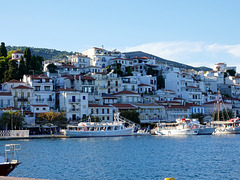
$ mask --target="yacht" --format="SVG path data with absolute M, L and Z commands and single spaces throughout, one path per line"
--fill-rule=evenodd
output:
M 7 176 L 22 162 L 19 162 L 18 157 L 18 150 L 22 149 L 20 148 L 22 147 L 18 144 L 6 144 L 4 147 L 5 151 L 5 155 L 4 156 L 0 156 L 0 176 Z

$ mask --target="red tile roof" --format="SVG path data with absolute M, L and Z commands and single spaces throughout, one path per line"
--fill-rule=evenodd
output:
M 7 82 L 8 83 L 24 83 L 24 82 L 13 79 Z
M 133 94 L 137 95 L 139 94 L 131 91 L 123 90 L 125 91 L 121 91 L 113 94 L 111 95 L 115 95 L 126 94 Z
M 15 110 L 20 111 L 21 109 L 20 108 L 12 107 L 7 107 L 0 109 L 3 110 Z
M 50 107 L 47 105 L 32 105 L 30 106 L 39 107 Z
M 130 104 L 112 104 L 113 106 L 121 110 L 125 110 L 130 109 L 128 110 L 133 110 L 138 109 L 136 107 Z
M 186 106 L 180 105 L 169 105 L 171 106 L 167 105 L 163 105 L 165 108 L 170 109 L 189 109 L 191 108 Z
M 163 105 L 159 105 L 155 103 L 136 103 L 132 105 L 139 106 L 143 106 L 141 107 L 148 106 L 161 106 Z
M 20 85 L 16 87 L 11 88 L 14 89 L 34 89 L 32 88 L 27 86 L 21 85 Z
M 76 91 L 74 89 L 70 88 L 66 88 L 62 87 L 62 88 L 57 89 L 54 91 Z
M 0 92 L 0 96 L 11 96 L 11 92 Z
M 137 85 L 139 86 L 149 86 L 151 85 L 143 84 L 144 83 Z
M 104 105 L 94 104 L 90 104 L 87 106 L 92 107 L 109 107 L 109 108 L 113 106 Z
M 23 54 L 22 51 L 17 50 L 12 53 L 13 54 L 17 54 L 18 53 Z

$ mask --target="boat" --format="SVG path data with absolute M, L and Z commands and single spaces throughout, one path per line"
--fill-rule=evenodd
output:
M 236 119 L 233 119 L 225 121 L 213 121 L 212 124 L 216 128 L 214 133 L 217 134 L 240 134 L 240 119 L 238 118 L 234 118 Z
M 119 115 L 113 122 L 82 122 L 77 124 L 79 125 L 68 125 L 66 131 L 65 130 L 65 135 L 68 137 L 110 137 L 125 136 L 129 136 L 133 135 L 133 126 L 131 126 L 125 127 L 125 122 L 119 119 Z
M 21 164 L 18 159 L 18 152 L 21 148 L 22 147 L 18 144 L 7 144 L 4 146 L 5 152 L 5 156 L 0 156 L 0 176 L 7 176 L 20 164 Z
M 214 135 L 215 134 L 240 134 L 240 119 L 238 118 L 239 117 L 230 119 L 229 114 L 228 116 L 227 110 L 224 104 L 224 102 L 220 93 L 220 91 L 218 91 L 216 109 L 217 115 L 217 121 L 212 121 L 211 123 L 213 127 L 215 127 Z M 228 118 L 228 120 L 225 120 L 224 117 L 224 115 L 222 119 L 223 121 L 220 121 L 220 109 L 225 110 Z
M 196 119 L 188 119 L 182 118 L 184 119 L 176 119 L 176 122 L 172 123 L 159 123 L 157 127 L 156 126 L 155 134 L 158 135 L 209 135 L 213 134 L 213 133 L 215 129 L 216 128 L 205 125 L 201 125 L 199 121 Z
M 172 123 L 158 123 L 156 128 L 155 129 L 155 134 L 158 135 L 169 135 L 167 136 L 174 135 L 197 135 L 199 130 L 198 126 L 192 124 L 190 119 L 186 119 L 185 118 L 181 119 L 176 119 L 176 122 Z

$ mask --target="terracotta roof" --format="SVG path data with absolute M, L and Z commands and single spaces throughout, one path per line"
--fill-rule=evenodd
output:
M 7 82 L 8 83 L 24 83 L 24 82 L 13 79 Z
M 209 101 L 211 102 L 204 103 L 204 105 L 207 104 L 213 104 L 218 102 L 216 101 Z M 223 102 L 225 103 L 223 104 L 233 104 L 231 103 Z M 221 101 L 220 103 L 222 103 Z
M 130 109 L 128 110 L 138 109 L 136 107 L 130 104 L 112 104 L 113 106 L 121 110 Z
M 48 76 L 41 74 L 43 75 L 30 75 L 31 79 L 52 79 L 48 77 Z
M 176 98 L 172 98 L 175 100 L 183 100 L 185 99 L 174 97 Z
M 76 66 L 68 64 L 62 64 L 62 67 L 73 68 L 78 68 Z
M 11 88 L 14 89 L 34 89 L 32 88 L 27 86 L 21 85 L 20 85 L 16 87 Z
M 139 94 L 131 91 L 123 90 L 125 91 L 121 91 L 113 94 L 111 95 L 115 95 L 126 94 L 133 94 L 137 95 Z
M 66 88 L 62 87 L 62 88 L 57 89 L 54 91 L 76 91 L 74 89 L 70 88 Z
M 162 105 L 166 108 L 171 109 L 189 109 L 191 108 L 186 106 L 180 105 L 169 105 L 171 106 L 167 105 Z
M 113 106 L 104 105 L 94 104 L 89 104 L 88 107 L 109 107 L 109 108 Z
M 148 106 L 161 106 L 163 105 L 159 105 L 155 103 L 136 103 L 132 105 L 139 106 L 143 106 L 141 107 Z
M 217 65 L 224 65 L 226 63 L 217 63 Z
M 137 85 L 139 86 L 149 86 L 151 85 L 143 84 L 144 83 Z
M 39 107 L 50 107 L 47 105 L 32 105 L 30 106 Z
M 0 96 L 11 96 L 11 92 L 0 92 Z
M 192 103 L 186 103 L 186 106 L 191 107 L 201 107 L 203 106 Z
M 90 76 L 84 76 L 86 75 L 82 76 L 81 75 L 81 80 L 96 80 L 94 78 Z
M 186 87 L 191 88 L 200 89 L 198 87 L 192 86 L 187 86 Z
M 15 54 L 19 53 L 23 54 L 22 51 L 17 50 L 15 51 L 11 54 Z
M 20 108 L 12 107 L 6 107 L 4 108 L 0 109 L 2 110 L 22 110 Z

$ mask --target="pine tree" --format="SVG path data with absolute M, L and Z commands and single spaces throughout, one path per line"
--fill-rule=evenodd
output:
M 9 66 L 8 73 L 8 78 L 6 79 L 10 80 L 15 79 L 19 79 L 18 75 L 17 71 L 18 73 L 18 66 L 17 61 L 13 60 L 11 61 L 9 61 L 8 66 Z
M 20 63 L 18 71 L 18 79 L 22 79 L 23 75 L 26 74 L 27 74 L 27 67 L 25 63 L 24 59 L 21 55 Z
M 32 69 L 31 64 L 32 64 L 31 61 L 32 59 L 31 52 L 30 48 L 26 48 L 24 51 L 24 56 L 26 64 L 28 71 Z
M 7 50 L 5 46 L 5 43 L 3 42 L 1 42 L 0 51 L 0 58 L 2 56 L 7 57 Z

